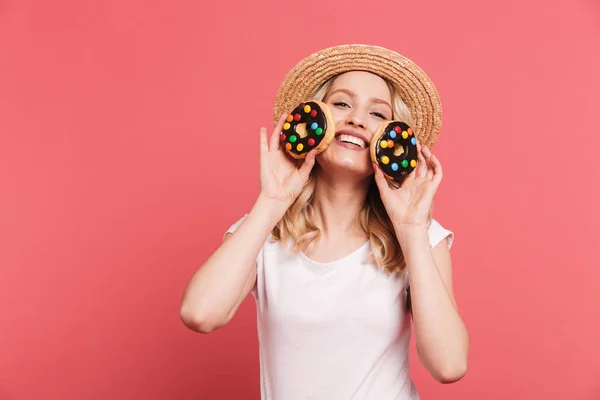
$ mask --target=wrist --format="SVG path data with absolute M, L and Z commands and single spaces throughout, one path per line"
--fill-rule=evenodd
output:
M 428 228 L 426 224 L 394 224 L 395 232 L 398 239 L 400 243 L 408 241 L 415 238 L 426 237 L 428 236 Z
M 266 197 L 261 193 L 258 197 L 253 207 L 253 211 L 265 218 L 275 226 L 281 219 L 291 204 L 287 202 L 281 201 Z

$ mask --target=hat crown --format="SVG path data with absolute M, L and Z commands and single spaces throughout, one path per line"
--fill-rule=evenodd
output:
M 299 62 L 288 72 L 279 88 L 275 101 L 273 115 L 274 125 L 278 122 L 280 116 L 292 110 L 296 105 L 309 99 L 329 79 L 343 73 L 351 71 L 366 71 L 379 75 L 390 83 L 397 91 L 409 109 L 415 122 L 413 129 L 420 143 L 432 148 L 436 141 L 442 126 L 442 107 L 438 92 L 432 81 L 416 63 L 401 54 L 383 47 L 361 44 L 347 44 L 324 49 L 310 55 Z

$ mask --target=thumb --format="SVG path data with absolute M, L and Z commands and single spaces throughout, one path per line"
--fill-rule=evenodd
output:
M 299 174 L 303 181 L 304 182 L 308 179 L 311 171 L 315 164 L 316 154 L 317 153 L 316 149 L 313 149 L 307 154 L 303 163 L 299 170 Z
M 381 193 L 389 189 L 389 187 L 386 179 L 383 173 L 377 164 L 373 163 L 374 172 L 374 176 L 375 180 L 380 192 Z

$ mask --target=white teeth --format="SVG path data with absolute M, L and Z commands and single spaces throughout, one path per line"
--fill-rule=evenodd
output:
M 338 140 L 342 142 L 345 142 L 354 144 L 362 148 L 366 148 L 366 143 L 361 139 L 354 136 L 343 134 L 342 134 L 338 136 Z

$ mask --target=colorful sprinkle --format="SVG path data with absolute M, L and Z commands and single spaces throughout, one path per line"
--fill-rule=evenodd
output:
M 308 145 L 312 147 L 313 145 L 314 147 L 315 142 L 316 141 L 312 138 L 309 138 L 308 143 Z
M 400 133 L 401 131 L 401 130 L 399 126 L 395 126 L 394 129 L 394 130 L 396 133 Z
M 384 156 L 381 158 L 381 162 L 386 165 L 389 163 L 389 157 L 385 156 Z
M 311 117 L 315 118 L 317 115 L 317 110 L 312 110 L 310 114 L 311 116 Z
M 304 110 L 305 113 L 309 113 L 311 111 L 311 107 L 309 105 L 305 105 Z
M 397 171 L 398 169 L 398 164 L 396 163 L 392 163 L 391 168 L 393 171 Z
M 408 134 L 412 136 L 413 134 L 411 127 L 410 129 L 409 127 L 407 131 L 408 133 Z
M 303 149 L 303 144 L 301 143 L 299 143 L 296 148 L 298 152 L 299 151 L 302 151 Z
M 386 148 L 388 147 L 388 141 L 386 140 L 382 140 L 380 143 L 380 147 L 385 149 Z
M 393 148 L 394 146 L 394 142 L 391 140 L 386 141 L 388 142 L 388 146 L 389 148 Z
M 292 147 L 293 146 L 289 143 L 286 144 L 286 149 L 287 151 L 291 151 Z
M 417 164 L 417 161 L 413 159 L 413 160 L 410 161 L 410 164 L 412 168 L 415 168 Z
M 284 130 L 288 130 L 291 126 L 290 124 L 286 122 L 285 124 L 284 122 L 283 128 Z
M 295 143 L 297 141 L 297 137 L 295 135 L 291 135 L 293 136 L 290 136 L 289 140 L 291 143 Z
M 293 115 L 289 114 L 286 119 L 287 122 L 291 122 L 294 118 Z
M 416 138 L 414 137 L 411 138 L 411 143 L 412 145 L 416 145 Z
M 314 130 L 316 130 L 318 128 L 318 124 L 315 122 L 314 121 L 311 125 L 311 129 Z
M 322 128 L 318 127 L 320 128 L 317 128 L 315 132 L 317 135 L 321 135 L 323 132 Z
M 390 137 L 393 139 L 395 139 L 397 135 L 395 131 L 394 130 L 390 132 Z
M 402 162 L 402 166 L 405 168 L 409 167 L 408 166 L 408 162 L 407 160 L 403 160 Z
M 407 131 L 403 131 L 402 134 L 403 139 L 407 139 L 408 138 L 408 134 Z
M 299 121 L 301 119 L 301 115 L 299 114 L 295 114 L 294 116 L 294 120 L 297 121 Z
M 286 140 L 286 135 L 282 133 L 280 139 L 282 142 Z

